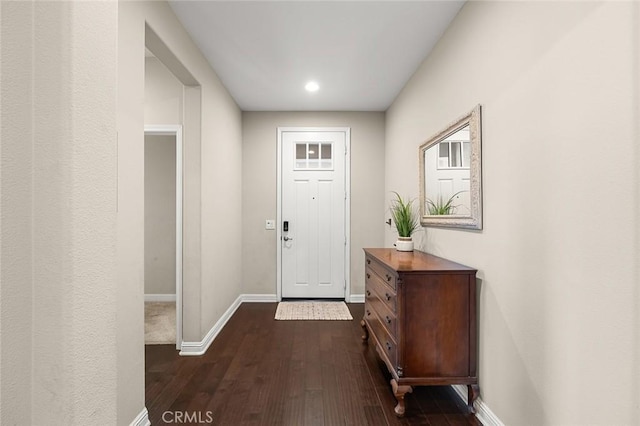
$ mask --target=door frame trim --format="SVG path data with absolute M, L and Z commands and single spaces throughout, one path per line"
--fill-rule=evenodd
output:
M 182 328 L 183 318 L 183 214 L 183 125 L 144 125 L 144 135 L 162 135 L 175 136 L 176 142 L 176 275 L 175 279 L 176 301 L 176 349 L 181 349 L 183 341 L 183 330 Z
M 350 271 L 350 262 L 351 240 L 350 226 L 351 218 L 350 212 L 351 186 L 351 148 L 350 127 L 277 127 L 277 196 L 276 202 L 277 206 L 276 219 L 276 250 L 277 256 L 276 263 L 276 294 L 278 302 L 282 300 L 282 246 L 281 242 L 282 236 L 281 221 L 282 215 L 282 136 L 284 132 L 341 132 L 345 133 L 345 145 L 346 149 L 345 158 L 345 189 L 346 193 L 345 206 L 345 234 L 346 240 L 344 256 L 345 278 L 344 298 L 348 304 L 351 300 Z

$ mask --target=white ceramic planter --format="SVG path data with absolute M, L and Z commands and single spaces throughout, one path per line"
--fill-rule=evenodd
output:
M 396 248 L 397 251 L 410 252 L 414 250 L 414 243 L 412 239 L 412 237 L 398 237 L 398 239 L 395 244 Z

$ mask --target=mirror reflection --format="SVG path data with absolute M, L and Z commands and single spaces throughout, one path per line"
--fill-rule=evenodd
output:
M 420 148 L 420 177 L 421 225 L 426 226 L 457 227 L 475 229 L 482 229 L 481 167 L 481 151 L 480 106 L 478 105 L 469 113 L 447 127 L 423 144 Z
M 458 215 L 467 216 L 471 215 L 470 192 L 470 173 L 471 147 L 469 129 L 469 124 L 424 151 L 425 173 L 425 210 L 428 215 Z

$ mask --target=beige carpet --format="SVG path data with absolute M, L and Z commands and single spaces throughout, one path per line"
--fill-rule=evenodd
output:
M 175 302 L 145 302 L 145 344 L 176 344 L 176 309 Z
M 320 301 L 295 301 L 291 302 L 279 302 L 275 316 L 275 320 L 351 320 L 353 319 L 347 306 L 344 302 Z

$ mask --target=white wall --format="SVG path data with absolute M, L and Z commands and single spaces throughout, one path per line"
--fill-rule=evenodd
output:
M 175 171 L 175 136 L 145 135 L 145 294 L 176 294 L 175 271 Z M 144 125 L 183 125 L 185 112 L 184 103 L 184 86 L 159 59 L 153 56 L 145 56 L 144 109 Z M 199 263 L 189 262 L 186 275 L 183 267 L 183 293 L 199 295 L 200 279 L 190 279 L 195 275 L 199 278 L 199 271 L 193 271 L 199 267 Z M 189 191 L 186 206 L 183 210 L 187 219 L 192 220 L 194 203 L 199 209 L 200 193 L 195 191 Z M 199 153 L 200 137 L 185 140 L 190 154 L 192 145 L 198 146 L 197 155 L 189 155 L 190 164 L 200 162 Z M 187 322 L 187 329 L 199 330 L 199 303 L 195 314 L 185 313 L 191 320 Z M 187 167 L 182 174 L 188 174 L 190 179 L 199 179 L 199 168 Z M 194 238 L 199 245 L 200 236 L 189 232 L 183 237 L 183 243 L 191 244 Z M 150 141 L 161 142 L 156 146 L 149 146 Z M 192 252 L 188 249 L 186 255 L 193 258 Z M 173 222 L 173 228 L 167 229 L 169 222 Z M 193 301 L 196 297 L 190 296 L 188 300 Z M 149 208 L 150 204 L 161 208 Z M 172 151 L 167 144 L 173 144 Z M 166 240 L 170 234 L 171 240 Z M 173 178 L 168 177 L 171 172 Z M 187 303 L 192 307 L 193 303 Z M 200 217 L 198 213 L 196 220 Z
M 201 332 L 201 286 L 202 268 L 201 255 L 202 179 L 201 143 L 202 131 L 202 88 L 194 78 L 174 54 L 170 53 L 170 58 L 162 58 L 169 64 L 180 69 L 169 70 L 161 60 L 155 57 L 145 57 L 145 86 L 144 119 L 145 125 L 183 125 L 183 268 L 182 272 L 183 288 L 183 330 L 186 341 L 199 341 Z M 166 45 L 159 48 L 155 34 L 154 41 L 146 40 L 146 44 L 151 48 L 158 48 L 162 52 L 167 49 Z M 145 30 L 145 38 L 149 35 Z
M 386 191 L 395 190 L 418 195 L 418 145 L 480 102 L 483 107 L 483 154 L 484 230 L 480 232 L 428 228 L 420 248 L 479 269 L 480 283 L 480 350 L 479 355 L 481 398 L 506 425 L 583 425 L 636 424 L 639 415 L 638 298 L 639 174 L 638 142 L 640 46 L 638 2 L 468 2 L 435 48 L 387 112 L 386 161 Z M 386 242 L 390 245 L 396 237 L 387 231 Z
M 362 248 L 383 245 L 383 231 L 381 227 L 385 219 L 384 188 L 384 113 L 376 112 L 243 112 L 243 210 L 242 215 L 244 232 L 242 254 L 244 264 L 250 266 L 243 269 L 244 293 L 276 294 L 276 233 L 272 230 L 265 230 L 265 219 L 276 219 L 276 181 L 277 127 L 351 127 L 351 294 L 364 294 L 364 257 Z
M 183 104 L 183 85 L 167 68 L 162 62 L 155 57 L 145 57 L 145 90 L 144 119 L 145 125 L 165 125 L 182 124 L 184 111 Z
M 25 2 L 0 3 L 1 100 L 0 259 L 0 337 L 2 350 L 0 365 L 0 424 L 115 424 L 117 383 L 116 366 L 116 175 L 117 3 Z
M 144 335 L 143 324 L 144 266 L 144 150 L 143 129 L 145 122 L 145 22 L 153 30 L 179 62 L 201 86 L 196 101 L 182 103 L 185 109 L 193 103 L 201 106 L 203 121 L 183 116 L 184 121 L 196 122 L 197 129 L 185 130 L 185 169 L 196 170 L 196 176 L 185 174 L 185 274 L 183 336 L 186 341 L 200 341 L 241 292 L 241 148 L 241 112 L 165 2 L 119 2 L 118 99 L 119 206 L 118 219 L 118 331 L 118 424 L 128 424 L 144 408 Z M 201 133 L 200 143 L 191 144 L 189 137 Z M 199 238 L 197 243 L 187 241 L 188 235 L 195 235 Z M 187 271 L 197 269 L 197 276 L 186 276 Z M 187 282 L 196 283 L 188 291 Z M 192 161 L 199 167 L 191 168 Z
M 144 165 L 145 193 L 145 255 L 144 284 L 145 294 L 176 294 L 176 140 L 175 136 L 165 135 L 145 135 L 145 161 Z

